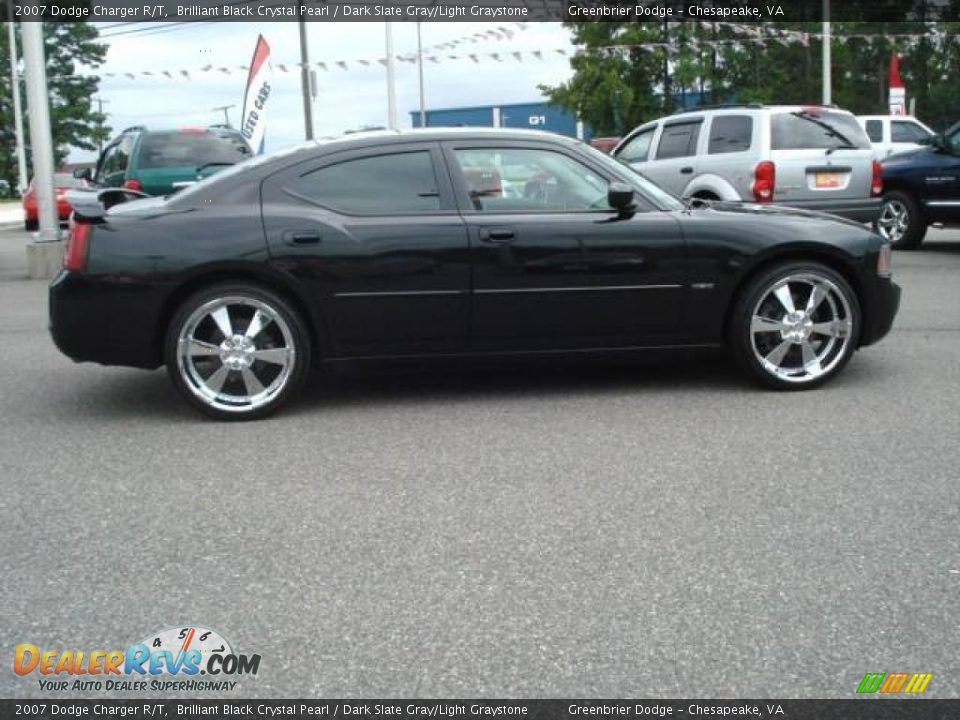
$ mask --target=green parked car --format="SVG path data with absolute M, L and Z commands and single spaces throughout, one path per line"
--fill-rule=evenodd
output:
M 168 195 L 182 188 L 252 156 L 252 151 L 240 132 L 229 127 L 185 128 L 170 130 L 151 130 L 138 126 L 127 129 L 104 149 L 93 173 L 88 169 L 77 171 L 76 176 L 90 181 L 98 187 L 124 187 L 159 196 Z

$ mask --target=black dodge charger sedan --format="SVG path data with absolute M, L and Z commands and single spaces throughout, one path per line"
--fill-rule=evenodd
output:
M 50 286 L 50 325 L 56 345 L 73 360 L 151 368 L 165 364 L 174 383 L 194 406 L 218 418 L 263 417 L 296 394 L 312 365 L 368 359 L 578 353 L 726 346 L 757 380 L 776 389 L 803 389 L 819 385 L 839 373 L 857 348 L 874 343 L 890 331 L 901 293 L 891 279 L 889 244 L 862 226 L 822 214 L 757 205 L 682 203 L 633 170 L 577 141 L 545 133 L 477 128 L 360 134 L 312 143 L 236 165 L 173 196 L 129 200 L 129 190 L 76 191 L 70 196 L 75 210 L 63 270 Z

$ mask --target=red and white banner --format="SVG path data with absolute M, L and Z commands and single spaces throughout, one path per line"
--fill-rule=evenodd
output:
M 906 98 L 905 89 L 900 74 L 900 63 L 899 56 L 893 52 L 890 63 L 888 76 L 889 86 L 888 106 L 890 115 L 897 116 L 906 115 Z
M 250 66 L 244 99 L 241 132 L 256 154 L 264 153 L 264 140 L 266 125 L 266 106 L 271 92 L 272 76 L 272 67 L 270 63 L 270 48 L 263 36 L 259 35 Z

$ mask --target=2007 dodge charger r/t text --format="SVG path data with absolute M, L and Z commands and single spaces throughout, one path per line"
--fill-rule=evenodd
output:
M 900 288 L 892 282 L 890 245 L 863 226 L 825 214 L 753 204 L 681 202 L 627 166 L 575 140 L 539 132 L 472 129 L 363 133 L 313 143 L 243 162 L 169 197 L 135 198 L 125 189 L 71 191 L 74 213 L 63 270 L 50 286 L 51 331 L 57 346 L 73 360 L 151 368 L 165 364 L 176 387 L 197 408 L 217 418 L 255 418 L 273 411 L 296 394 L 313 364 L 372 359 L 579 353 L 726 346 L 757 381 L 777 389 L 812 389 L 838 374 L 856 350 L 887 335 L 899 306 Z

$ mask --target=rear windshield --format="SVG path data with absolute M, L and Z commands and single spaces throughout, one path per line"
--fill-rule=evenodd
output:
M 794 149 L 833 149 L 846 148 L 865 149 L 870 148 L 869 140 L 855 118 L 851 115 L 813 108 L 782 113 L 771 114 L 771 146 L 773 150 Z
M 151 133 L 144 137 L 137 164 L 142 168 L 163 168 L 188 166 L 194 168 L 200 168 L 208 164 L 231 165 L 251 157 L 251 150 L 239 133 L 217 133 L 206 131 L 176 131 Z

